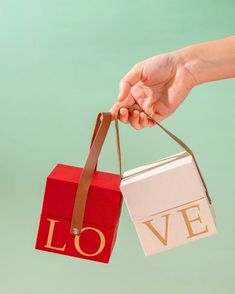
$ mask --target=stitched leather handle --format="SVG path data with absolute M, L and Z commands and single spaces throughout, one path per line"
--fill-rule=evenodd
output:
M 112 120 L 112 115 L 108 112 L 102 112 L 98 114 L 90 148 L 86 162 L 82 172 L 76 193 L 70 229 L 70 233 L 74 235 L 80 235 L 83 223 L 84 216 L 87 197 L 88 192 L 92 179 L 93 174 L 96 168 L 99 155 Z

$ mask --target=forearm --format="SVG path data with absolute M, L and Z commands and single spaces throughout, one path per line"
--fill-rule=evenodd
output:
M 199 84 L 207 82 L 235 77 L 235 36 L 230 37 L 214 41 L 199 44 L 186 47 L 179 50 L 179 54 L 183 60 L 185 67 L 192 75 L 194 79 L 196 84 Z

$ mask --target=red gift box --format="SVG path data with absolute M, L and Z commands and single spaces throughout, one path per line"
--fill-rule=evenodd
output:
M 122 196 L 119 188 L 120 184 L 120 175 L 100 171 L 96 171 L 98 157 L 110 124 L 112 119 L 110 113 L 100 113 L 97 118 L 96 124 L 87 160 L 84 168 L 58 164 L 47 178 L 43 204 L 36 244 L 36 249 L 102 262 L 108 263 L 115 243 L 121 210 L 122 204 Z M 120 174 L 121 173 L 119 137 L 117 137 L 119 161 Z

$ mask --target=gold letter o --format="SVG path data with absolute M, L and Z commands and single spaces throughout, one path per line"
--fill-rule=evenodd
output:
M 80 245 L 80 236 L 76 235 L 74 239 L 74 244 L 77 251 L 81 254 L 85 256 L 95 256 L 101 253 L 105 246 L 105 237 L 103 233 L 99 230 L 93 227 L 85 227 L 80 231 L 82 232 L 86 230 L 92 230 L 98 233 L 98 234 L 100 238 L 100 245 L 97 251 L 94 253 L 89 254 L 84 252 L 81 248 Z

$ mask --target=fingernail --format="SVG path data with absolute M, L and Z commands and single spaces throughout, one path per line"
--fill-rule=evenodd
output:
M 135 117 L 138 115 L 138 111 L 135 110 L 133 113 Z
M 123 116 L 124 115 L 126 114 L 126 108 L 122 107 L 121 109 L 120 107 L 120 112 Z

